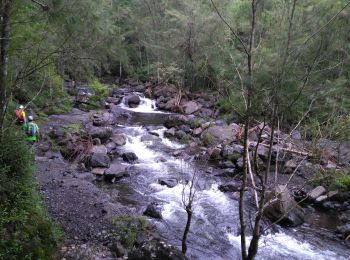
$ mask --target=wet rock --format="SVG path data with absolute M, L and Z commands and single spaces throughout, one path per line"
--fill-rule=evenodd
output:
M 197 111 L 201 108 L 201 105 L 194 101 L 188 101 L 190 102 L 186 102 L 183 106 L 183 110 L 185 114 L 192 114 Z
M 178 180 L 175 178 L 160 178 L 159 177 L 158 182 L 160 185 L 164 185 L 170 188 L 171 188 L 175 187 L 178 183 Z
M 268 148 L 264 146 L 260 145 L 259 145 L 257 150 L 257 154 L 259 157 L 261 159 L 265 161 L 268 159 Z
M 127 258 L 130 260 L 187 260 L 188 258 L 182 254 L 180 250 L 175 247 L 157 239 L 157 240 L 146 241 L 140 244 L 135 248 L 131 251 Z
M 219 171 L 215 174 L 215 176 L 224 177 L 234 177 L 236 176 L 238 172 L 234 169 L 236 168 L 226 168 L 228 169 L 223 169 Z
M 223 192 L 235 192 L 240 191 L 241 187 L 241 184 L 239 183 L 233 182 L 229 182 L 231 183 L 222 184 L 219 186 L 219 190 Z
M 88 134 L 94 139 L 95 138 L 99 138 L 103 144 L 104 143 L 112 136 L 112 128 L 110 127 L 91 127 L 87 129 Z
M 132 107 L 136 107 L 140 104 L 141 100 L 139 96 L 137 95 L 136 95 L 132 94 L 134 95 L 130 95 L 126 97 L 125 96 L 125 101 L 128 106 L 134 108 Z
M 323 201 L 322 207 L 328 210 L 338 210 L 342 208 L 342 205 L 340 203 L 332 201 L 325 201 L 324 203 Z
M 96 126 L 104 126 L 112 124 L 116 123 L 115 122 L 114 115 L 111 113 L 106 112 L 101 115 L 95 115 L 93 119 L 93 125 Z
M 328 195 L 321 195 L 323 196 L 319 196 L 315 201 L 317 203 L 321 203 L 325 201 L 325 199 L 326 201 L 328 197 L 326 196 Z
M 115 149 L 117 147 L 115 143 L 114 142 L 110 142 L 106 144 L 107 152 L 107 153 L 111 153 L 111 151 Z
M 162 215 L 160 210 L 158 209 L 156 204 L 155 203 L 151 203 L 151 204 L 147 206 L 146 210 L 144 211 L 143 215 L 153 218 L 158 219 L 162 219 Z
M 125 135 L 121 134 L 114 134 L 112 138 L 112 141 L 118 146 L 122 146 L 126 144 L 126 139 Z
M 270 203 L 266 207 L 264 211 L 265 216 L 274 222 L 280 220 L 278 223 L 279 225 L 293 227 L 302 224 L 304 221 L 305 215 L 303 210 L 296 203 L 293 197 L 288 189 L 282 185 L 278 185 L 275 191 L 271 192 L 267 195 L 267 199 Z
M 110 159 L 106 154 L 100 153 L 95 153 L 91 156 L 90 161 L 90 166 L 93 167 L 101 167 L 108 168 L 110 164 Z
M 124 177 L 128 176 L 127 169 L 124 165 L 114 163 L 107 169 L 106 170 L 104 175 L 105 179 L 105 180 L 110 181 L 114 180 L 114 179 L 118 180 Z
M 130 112 L 125 110 L 118 106 L 113 106 L 110 110 L 110 112 L 116 117 L 114 118 L 122 119 L 126 119 L 131 117 L 131 113 Z
M 136 161 L 137 159 L 138 161 L 138 158 L 135 153 L 131 152 L 125 152 L 127 153 L 123 153 L 122 156 L 123 160 L 129 163 L 132 163 Z
M 174 137 L 176 132 L 176 128 L 172 127 L 174 128 L 171 128 L 164 132 L 164 136 L 168 138 Z
M 350 223 L 345 225 L 339 226 L 337 228 L 337 232 L 341 233 L 344 239 L 346 239 L 349 235 L 350 237 Z
M 144 142 L 152 142 L 150 143 L 156 142 L 160 142 L 162 141 L 161 138 L 160 138 L 157 136 L 150 133 L 151 134 L 146 134 L 141 137 L 141 141 Z
M 184 115 L 171 115 L 165 120 L 164 125 L 165 127 L 170 128 L 174 127 L 178 127 L 182 125 L 187 123 L 190 120 Z
M 322 186 L 319 186 L 317 187 L 310 192 L 308 196 L 311 200 L 315 200 L 320 196 L 326 193 L 326 189 Z
M 94 145 L 91 150 L 91 153 L 94 154 L 99 154 L 97 153 L 103 154 L 107 154 L 108 151 L 106 146 L 102 145 Z

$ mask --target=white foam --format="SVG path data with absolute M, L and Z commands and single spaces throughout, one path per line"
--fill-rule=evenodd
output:
M 286 257 L 286 259 L 292 255 L 294 259 L 302 260 L 306 259 L 311 260 L 323 260 L 338 259 L 345 260 L 345 258 L 337 256 L 335 253 L 328 250 L 323 251 L 319 249 L 314 247 L 310 244 L 306 242 L 299 241 L 294 238 L 283 233 L 277 233 L 275 234 L 270 234 L 266 236 L 262 236 L 259 242 L 259 249 L 257 259 L 274 259 L 277 257 Z M 231 244 L 232 244 L 236 247 L 240 247 L 240 236 L 235 236 L 232 234 L 227 234 L 227 236 Z M 247 242 L 249 243 L 252 237 L 247 237 Z
M 140 104 L 135 108 L 131 108 L 127 105 L 125 103 L 125 96 L 123 99 L 120 105 L 120 107 L 126 110 L 127 110 L 140 113 L 164 113 L 164 112 L 156 110 L 157 109 L 156 105 L 156 101 L 148 98 L 145 98 L 142 94 L 134 92 L 136 93 L 132 93 L 140 97 Z

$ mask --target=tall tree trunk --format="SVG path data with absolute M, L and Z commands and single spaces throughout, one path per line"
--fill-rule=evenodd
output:
M 187 216 L 187 221 L 183 236 L 182 241 L 182 253 L 185 255 L 187 251 L 187 236 L 190 229 L 191 222 L 192 218 L 192 211 L 191 206 L 190 206 L 186 208 Z
M 0 137 L 2 136 L 4 120 L 5 115 L 7 107 L 7 100 L 9 96 L 7 92 L 8 90 L 7 68 L 8 66 L 8 51 L 10 40 L 10 16 L 11 8 L 13 4 L 14 0 L 2 0 L 0 6 L 0 47 Z

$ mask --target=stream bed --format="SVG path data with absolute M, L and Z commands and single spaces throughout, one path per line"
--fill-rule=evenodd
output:
M 238 201 L 231 194 L 221 192 L 218 188 L 219 184 L 225 180 L 210 174 L 213 166 L 186 158 L 178 158 L 173 155 L 178 149 L 186 149 L 185 145 L 173 142 L 163 136 L 166 129 L 162 125 L 168 114 L 156 110 L 154 101 L 142 97 L 140 105 L 136 108 L 129 108 L 122 101 L 121 108 L 131 111 L 132 117 L 126 122 L 115 126 L 113 131 L 127 135 L 127 144 L 121 149 L 126 152 L 134 152 L 138 158 L 137 162 L 129 169 L 131 177 L 109 185 L 103 183 L 103 189 L 108 191 L 116 201 L 135 210 L 135 212 L 142 213 L 149 204 L 155 202 L 161 209 L 163 220 L 150 219 L 164 239 L 177 247 L 181 248 L 181 240 L 187 217 L 182 202 L 182 193 L 185 181 L 191 179 L 192 173 L 197 175 L 196 196 L 190 232 L 188 236 L 188 256 L 192 259 L 240 259 L 240 247 Z M 349 259 L 350 254 L 347 247 L 333 237 L 337 221 L 337 216 L 326 215 L 309 210 L 309 216 L 305 224 L 299 227 L 286 229 L 279 227 L 267 232 L 261 239 L 257 259 Z M 169 188 L 158 183 L 158 178 L 170 178 L 175 179 L 179 182 L 175 187 Z M 151 133 L 160 137 L 153 141 L 145 141 L 142 137 Z

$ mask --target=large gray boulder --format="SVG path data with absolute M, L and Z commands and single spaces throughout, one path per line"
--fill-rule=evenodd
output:
M 117 180 L 122 178 L 128 176 L 127 167 L 123 165 L 117 163 L 113 163 L 108 169 L 106 169 L 104 176 L 106 180 L 111 181 L 117 179 Z
M 188 101 L 190 102 L 186 102 L 183 106 L 183 110 L 186 115 L 192 114 L 199 110 L 202 106 L 201 105 L 194 101 Z
M 151 204 L 147 206 L 146 210 L 144 211 L 143 215 L 148 216 L 152 218 L 158 219 L 162 219 L 162 216 L 161 211 L 160 211 L 155 203 L 151 203 Z
M 126 104 L 130 107 L 136 107 L 140 104 L 141 100 L 139 96 L 134 94 L 127 96 L 125 99 Z
M 132 163 L 136 161 L 137 159 L 138 161 L 138 158 L 135 153 L 131 152 L 125 152 L 127 153 L 123 153 L 122 156 L 123 160 L 129 163 Z
M 118 146 L 122 146 L 126 144 L 126 139 L 125 135 L 121 134 L 114 134 L 112 138 L 112 141 Z
M 189 122 L 189 120 L 187 116 L 183 115 L 171 115 L 165 120 L 164 125 L 165 127 L 170 128 L 174 127 L 178 127 Z
M 201 138 L 204 143 L 208 145 L 210 144 L 221 143 L 230 143 L 237 140 L 237 136 L 238 132 L 237 128 L 233 125 L 227 126 L 222 126 L 214 125 L 203 131 L 202 135 L 201 133 Z
M 90 161 L 90 166 L 96 168 L 100 167 L 104 168 L 108 168 L 110 164 L 110 159 L 106 154 L 102 153 L 95 153 L 91 156 Z
M 175 178 L 159 178 L 158 181 L 159 184 L 162 185 L 166 186 L 170 188 L 171 188 L 175 187 L 178 183 L 178 180 Z
M 104 143 L 112 136 L 112 128 L 110 127 L 95 127 L 93 126 L 87 129 L 88 134 L 93 138 L 91 139 L 99 138 L 103 144 Z
M 273 222 L 279 221 L 277 223 L 282 226 L 292 227 L 300 225 L 304 222 L 305 215 L 303 209 L 297 205 L 297 204 L 289 190 L 289 189 L 282 185 L 278 185 L 275 191 L 270 192 L 267 196 L 267 205 L 264 211 L 264 215 Z

